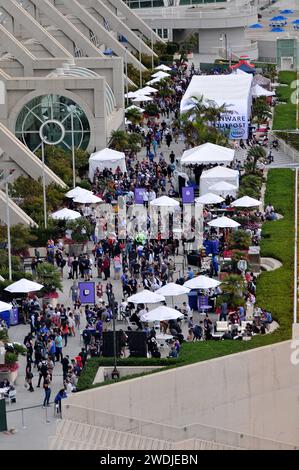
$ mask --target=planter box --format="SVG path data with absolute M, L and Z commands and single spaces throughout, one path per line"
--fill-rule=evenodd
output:
M 81 253 L 84 253 L 85 247 L 85 243 L 71 243 L 73 244 L 69 244 L 69 254 L 70 256 L 74 256 L 78 257 Z
M 5 371 L 0 371 L 0 381 L 2 381 L 6 379 L 11 383 L 14 384 L 17 378 L 18 374 L 18 370 L 11 372 L 10 371 L 4 372 Z

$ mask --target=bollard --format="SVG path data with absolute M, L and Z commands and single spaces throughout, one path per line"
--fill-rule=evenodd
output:
M 46 405 L 45 409 L 46 421 L 46 423 L 50 423 L 50 420 L 48 418 L 48 409 Z
M 25 429 L 26 429 L 26 427 L 24 421 L 24 408 L 21 409 L 22 424 L 22 428 Z

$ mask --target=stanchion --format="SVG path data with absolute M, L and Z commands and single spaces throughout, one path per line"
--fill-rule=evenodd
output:
M 22 408 L 21 411 L 22 424 L 22 428 L 25 429 L 26 429 L 25 423 L 24 420 L 24 408 Z
M 45 411 L 46 419 L 46 423 L 50 423 L 50 420 L 48 418 L 48 409 L 46 404 Z

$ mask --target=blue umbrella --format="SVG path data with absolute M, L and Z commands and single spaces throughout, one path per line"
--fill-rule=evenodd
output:
M 292 24 L 299 24 L 299 19 L 295 19 L 297 20 L 292 21 Z
M 268 21 L 282 21 L 287 20 L 287 18 L 283 16 L 276 16 L 272 18 Z
M 284 32 L 285 30 L 284 29 L 279 27 L 274 27 L 276 28 L 273 28 L 269 31 L 272 32 Z
M 249 28 L 254 29 L 260 29 L 264 27 L 260 24 L 258 23 L 254 24 L 253 24 L 249 26 Z
M 282 14 L 286 14 L 287 15 L 295 13 L 293 12 L 295 11 L 290 9 L 286 9 L 279 12 Z

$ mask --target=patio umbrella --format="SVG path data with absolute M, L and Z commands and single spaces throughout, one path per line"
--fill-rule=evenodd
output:
M 155 74 L 152 74 L 152 77 L 155 78 L 165 78 L 170 77 L 170 74 L 167 73 L 162 71 L 158 71 L 160 72 L 156 72 Z
M 170 67 L 163 64 L 160 65 L 154 68 L 156 69 L 154 70 L 167 71 L 165 72 L 170 71 L 172 70 Z
M 218 281 L 211 278 L 207 276 L 200 275 L 198 276 L 193 278 L 189 280 L 184 283 L 184 286 L 189 288 L 192 289 L 203 289 L 203 290 L 217 287 L 222 283 Z
M 71 210 L 66 208 L 64 208 L 51 214 L 50 217 L 55 220 L 74 220 L 82 217 L 80 213 L 76 211 Z
M 268 21 L 282 21 L 287 20 L 287 18 L 281 15 L 277 15 L 279 16 L 275 16 Z
M 282 32 L 286 31 L 284 29 L 279 27 L 274 27 L 276 28 L 272 28 L 270 31 L 270 32 L 274 32 L 279 33 L 277 32 Z
M 65 197 L 70 198 L 74 198 L 82 194 L 83 193 L 89 193 L 90 191 L 86 189 L 82 188 L 78 186 L 73 189 L 69 191 L 65 194 Z
M 159 90 L 150 86 L 147 86 L 143 88 L 139 91 L 143 91 L 144 93 L 144 91 L 147 92 L 142 94 L 153 93 L 157 93 L 158 91 Z
M 158 198 L 157 198 L 150 202 L 150 205 L 154 206 L 165 207 L 177 207 L 181 204 L 177 201 L 167 196 L 162 196 Z
M 146 289 L 142 291 L 127 298 L 127 301 L 130 302 L 137 304 L 148 304 L 157 303 L 165 301 L 165 297 L 161 295 L 155 293 Z
M 0 312 L 9 311 L 12 309 L 12 304 L 0 301 Z
M 132 110 L 134 110 L 134 109 L 138 111 L 139 113 L 143 113 L 145 110 L 142 108 L 138 106 L 134 105 L 132 105 L 125 109 L 125 112 Z
M 246 208 L 259 206 L 262 204 L 261 201 L 255 199 L 248 196 L 245 196 L 238 199 L 231 203 L 231 206 L 236 207 L 244 207 Z
M 299 19 L 295 19 L 297 20 L 292 21 L 292 24 L 299 24 Z
M 218 194 L 219 193 L 224 196 L 228 194 L 230 194 L 231 191 L 235 191 L 237 188 L 236 186 L 232 184 L 225 181 L 221 181 L 209 187 L 209 192 L 215 192 Z
M 92 204 L 99 203 L 103 202 L 103 200 L 97 196 L 95 196 L 91 191 L 87 193 L 83 193 L 72 200 L 76 203 L 87 204 Z
M 162 80 L 162 76 L 161 78 L 155 78 L 145 83 L 148 85 L 152 85 L 157 83 L 161 81 Z
M 208 224 L 210 227 L 222 228 L 236 228 L 240 226 L 241 225 L 237 222 L 225 216 L 223 216 L 209 222 L 208 223 Z
M 9 292 L 12 293 L 24 293 L 35 292 L 41 290 L 44 286 L 36 282 L 31 281 L 24 278 L 22 278 L 22 279 L 12 284 L 4 289 L 4 290 Z
M 139 95 L 131 101 L 136 102 L 142 102 L 153 101 L 153 98 L 152 98 L 148 96 L 143 95 Z
M 263 27 L 261 24 L 257 23 L 253 24 L 248 27 L 251 29 L 262 29 Z
M 184 316 L 181 312 L 175 309 L 164 306 L 160 306 L 148 312 L 141 317 L 141 321 L 146 322 L 164 321 L 173 320 L 180 318 Z
M 293 14 L 294 12 L 295 11 L 290 9 L 287 9 L 280 11 L 280 13 L 286 15 Z
M 160 295 L 162 295 L 166 297 L 170 297 L 182 295 L 186 294 L 190 292 L 190 289 L 178 284 L 171 282 L 156 290 L 155 292 Z
M 125 97 L 126 98 L 130 98 L 128 99 L 134 98 L 138 96 L 138 93 L 136 92 L 129 92 L 124 95 Z
M 224 198 L 213 193 L 207 193 L 195 199 L 195 203 L 202 204 L 218 204 L 224 201 Z

